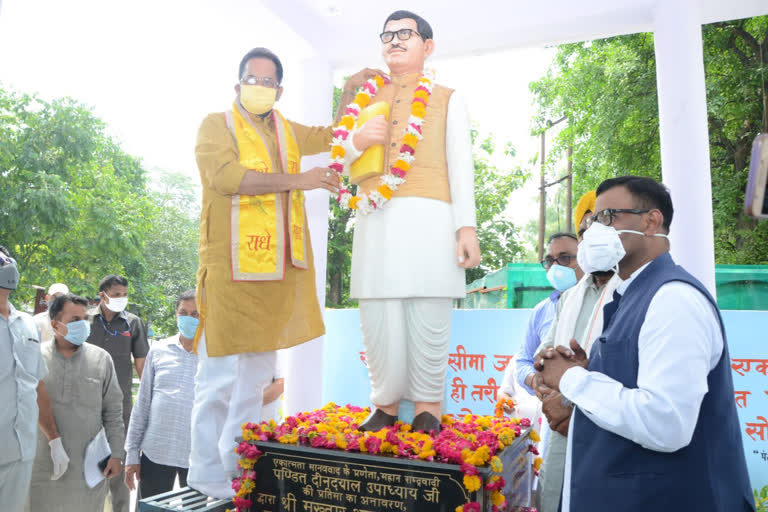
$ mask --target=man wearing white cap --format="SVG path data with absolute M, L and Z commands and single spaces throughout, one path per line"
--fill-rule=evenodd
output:
M 47 342 L 53 340 L 54 335 L 49 316 L 47 310 L 36 314 L 33 318 L 40 330 L 41 336 L 41 343 Z M 56 297 L 70 293 L 67 285 L 62 283 L 54 283 L 49 288 L 45 297 L 47 304 L 51 304 Z

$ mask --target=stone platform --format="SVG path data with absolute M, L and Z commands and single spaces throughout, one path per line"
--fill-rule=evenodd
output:
M 455 508 L 473 500 L 481 504 L 481 510 L 491 512 L 490 493 L 482 489 L 492 474 L 490 467 L 477 468 L 484 485 L 480 491 L 469 493 L 463 485 L 463 474 L 457 465 L 396 458 L 267 442 L 253 442 L 263 453 L 254 468 L 257 473 L 254 492 L 249 496 L 253 503 L 250 512 L 454 512 Z M 508 510 L 529 506 L 532 480 L 531 456 L 528 449 L 530 443 L 527 430 L 499 455 L 504 467 L 502 475 L 507 483 L 503 491 L 508 503 Z

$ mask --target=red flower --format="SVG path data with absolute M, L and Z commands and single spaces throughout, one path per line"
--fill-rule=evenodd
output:
M 479 503 L 477 502 L 469 502 L 463 506 L 463 511 L 466 512 L 481 512 L 481 507 Z
M 460 466 L 460 468 L 463 474 L 470 476 L 474 476 L 479 474 L 478 471 L 477 467 L 471 464 L 465 463 L 467 462 L 462 462 Z
M 367 451 L 372 454 L 378 454 L 380 449 L 381 444 L 381 440 L 377 437 L 369 436 L 364 441 Z
M 249 510 L 252 505 L 252 501 L 248 499 L 239 497 L 234 497 L 233 501 L 235 505 L 238 509 Z

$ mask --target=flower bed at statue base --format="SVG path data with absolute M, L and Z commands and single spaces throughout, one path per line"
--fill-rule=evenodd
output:
M 531 451 L 536 453 L 531 443 L 538 440 L 528 420 L 470 416 L 454 421 L 449 417 L 443 417 L 442 432 L 430 435 L 411 431 L 410 425 L 400 423 L 377 432 L 361 432 L 356 429 L 369 415 L 369 409 L 329 404 L 321 409 L 287 418 L 282 424 L 268 423 L 243 425 L 243 441 L 238 446 L 242 475 L 232 484 L 237 494 L 234 502 L 237 512 L 283 511 L 288 512 L 443 512 L 512 512 L 528 505 L 533 474 Z

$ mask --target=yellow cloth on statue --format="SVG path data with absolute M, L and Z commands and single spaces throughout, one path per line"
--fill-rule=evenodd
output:
M 366 149 L 359 158 L 352 163 L 349 168 L 350 182 L 356 185 L 368 178 L 384 174 L 385 149 L 383 144 L 376 144 Z M 359 115 L 356 126 L 359 130 L 369 119 L 378 115 L 382 115 L 389 121 L 390 107 L 389 103 L 382 101 L 370 105 L 362 110 Z
M 240 164 L 237 145 L 228 127 L 223 113 L 207 115 L 199 130 L 195 152 L 202 182 L 202 205 L 200 225 L 199 264 L 197 279 L 198 294 L 202 294 L 202 304 L 197 305 L 205 315 L 204 327 L 208 355 L 216 357 L 249 352 L 262 352 L 291 347 L 320 336 L 325 332 L 315 286 L 315 273 L 310 239 L 306 239 L 308 262 L 307 270 L 295 268 L 288 260 L 285 266 L 285 278 L 276 281 L 236 282 L 232 280 L 231 254 L 230 249 L 231 197 L 236 194 L 247 169 Z M 328 151 L 332 132 L 330 127 L 310 127 L 290 122 L 302 156 Z M 275 129 L 270 117 L 264 120 L 257 118 L 254 124 L 263 138 L 276 172 L 282 172 Z M 286 207 L 282 221 L 287 226 L 288 212 Z M 284 204 L 288 204 L 288 192 L 282 194 Z

